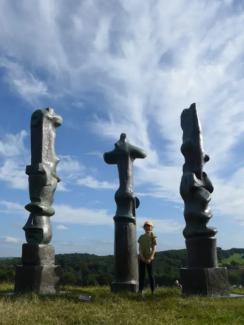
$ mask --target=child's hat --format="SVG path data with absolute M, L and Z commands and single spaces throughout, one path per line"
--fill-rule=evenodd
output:
M 144 222 L 143 228 L 147 225 L 152 226 L 153 228 L 153 223 L 150 221 L 148 220 Z

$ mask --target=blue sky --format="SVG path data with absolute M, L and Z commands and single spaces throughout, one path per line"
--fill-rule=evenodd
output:
M 121 132 L 126 132 L 130 142 L 143 148 L 147 153 L 147 158 L 135 162 L 134 175 L 135 191 L 141 202 L 137 215 L 138 236 L 141 232 L 144 219 L 153 220 L 158 238 L 158 251 L 185 247 L 182 232 L 184 227 L 183 202 L 179 194 L 179 187 L 182 171 L 183 157 L 180 152 L 182 133 L 180 126 L 180 112 L 195 101 L 202 124 L 205 149 L 212 159 L 204 168 L 215 186 L 211 206 L 214 214 L 209 224 L 218 229 L 217 242 L 222 248 L 244 247 L 244 141 L 244 32 L 244 7 L 242 1 L 228 0 L 174 0 L 170 1 L 150 0 L 145 1 L 135 0 L 84 0 L 80 1 L 28 0 L 19 1 L 0 0 L 0 7 L 0 192 L 0 256 L 21 256 L 21 244 L 25 241 L 22 228 L 28 216 L 23 206 L 29 202 L 28 178 L 25 174 L 25 166 L 30 163 L 30 118 L 33 111 L 38 108 L 53 107 L 64 119 L 63 125 L 57 130 L 56 151 L 60 159 L 58 173 L 62 180 L 56 191 L 54 207 L 57 213 L 52 217 L 53 233 L 53 243 L 57 253 L 85 252 L 103 255 L 113 253 L 113 238 L 114 234 L 113 217 L 115 210 L 114 193 L 118 185 L 117 167 L 104 164 L 102 156 L 104 152 L 112 149 Z

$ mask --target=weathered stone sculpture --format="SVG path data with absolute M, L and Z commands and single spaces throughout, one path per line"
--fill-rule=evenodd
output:
M 40 110 L 36 110 L 32 115 L 31 122 L 31 165 L 26 167 L 26 172 L 29 176 L 29 190 L 31 202 L 24 207 L 30 212 L 29 219 L 23 228 L 25 232 L 27 243 L 22 245 L 22 264 L 16 267 L 15 293 L 29 292 L 33 292 L 45 294 L 50 293 L 56 293 L 55 287 L 58 280 L 58 268 L 54 263 L 55 254 L 52 246 L 47 244 L 51 241 L 52 234 L 50 218 L 55 212 L 52 207 L 53 197 L 59 178 L 56 173 L 56 167 L 59 160 L 56 155 L 54 145 L 56 128 L 62 124 L 62 118 L 56 114 L 52 108 Z
M 200 122 L 199 123 L 195 104 L 192 104 L 189 109 L 183 110 L 181 117 L 181 125 L 183 132 L 183 143 L 181 147 L 181 151 L 185 158 L 185 162 L 183 166 L 183 174 L 180 187 L 180 193 L 185 203 L 184 214 L 186 225 L 183 234 L 186 239 L 187 254 L 188 260 L 188 268 L 181 268 L 181 280 L 184 294 L 190 294 L 213 295 L 225 294 L 228 290 L 228 285 L 227 272 L 226 268 L 221 268 L 217 267 L 216 237 L 214 238 L 217 231 L 207 226 L 207 224 L 212 216 L 209 206 L 210 196 L 214 189 L 212 184 L 206 173 L 203 170 L 204 164 L 209 160 L 209 156 L 204 152 L 203 147 Z
M 111 288 L 113 292 L 126 291 L 136 292 L 138 289 L 138 270 L 137 253 L 136 230 L 136 209 L 139 205 L 139 199 L 134 196 L 133 191 L 133 161 L 138 158 L 145 158 L 146 156 L 143 150 L 130 144 L 126 140 L 126 134 L 121 134 L 119 141 L 115 143 L 115 149 L 104 154 L 104 159 L 107 164 L 117 164 L 118 168 L 120 185 L 115 194 L 115 198 L 117 209 L 114 219 L 115 223 L 115 280 L 112 284 Z

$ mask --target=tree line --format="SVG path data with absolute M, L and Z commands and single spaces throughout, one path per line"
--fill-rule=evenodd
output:
M 113 279 L 114 269 L 114 258 L 112 255 L 104 256 L 99 256 L 91 254 L 84 254 L 74 253 L 72 254 L 60 254 L 56 255 L 56 264 L 60 266 L 62 271 L 61 274 L 60 284 L 65 285 L 77 285 L 81 286 L 96 285 L 110 285 Z M 180 250 L 172 250 L 157 252 L 155 258 L 154 267 L 155 281 L 158 286 L 169 286 L 174 285 L 175 280 L 180 278 L 179 270 L 183 266 L 187 266 L 187 258 L 186 249 Z M 225 266 L 229 269 L 229 279 L 231 284 L 242 285 L 244 286 L 244 249 L 237 249 L 223 250 L 219 247 L 217 251 L 219 264 Z M 14 282 L 15 272 L 15 266 L 21 263 L 21 258 L 2 258 L 0 261 L 0 282 Z

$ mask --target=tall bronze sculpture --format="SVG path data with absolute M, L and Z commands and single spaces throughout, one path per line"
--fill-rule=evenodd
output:
M 16 266 L 15 293 L 30 292 L 34 292 L 44 294 L 55 293 L 58 280 L 59 267 L 55 265 L 55 254 L 53 246 L 49 245 L 52 237 L 50 218 L 55 212 L 52 206 L 54 193 L 56 189 L 57 184 L 60 180 L 56 173 L 56 167 L 59 160 L 55 153 L 55 136 L 56 128 L 62 124 L 62 118 L 56 114 L 52 108 L 37 110 L 32 114 L 31 121 L 31 165 L 26 167 L 26 173 L 29 177 L 29 192 L 31 202 L 24 207 L 30 212 L 28 220 L 23 229 L 24 229 L 27 243 L 23 244 L 22 249 L 22 265 Z
M 186 225 L 183 234 L 186 240 L 186 244 L 188 261 L 188 268 L 181 268 L 181 278 L 183 294 L 218 295 L 226 294 L 228 291 L 228 281 L 226 268 L 221 268 L 217 266 L 217 261 L 216 240 L 215 236 L 217 232 L 216 230 L 207 226 L 207 224 L 212 216 L 209 206 L 211 195 L 214 189 L 212 184 L 206 173 L 203 170 L 204 164 L 209 161 L 209 157 L 204 151 L 200 123 L 198 118 L 195 104 L 193 104 L 187 109 L 183 110 L 181 117 L 181 125 L 183 132 L 183 143 L 181 147 L 181 151 L 184 156 L 185 160 L 183 167 L 183 174 L 180 187 L 180 193 L 184 201 L 184 214 Z
M 126 141 L 126 134 L 122 133 L 118 142 L 116 142 L 114 150 L 104 154 L 104 159 L 107 164 L 117 164 L 120 184 L 118 189 L 115 194 L 115 201 L 117 206 L 117 210 L 114 218 L 115 224 L 115 243 L 114 247 L 115 259 L 115 280 L 112 284 L 111 288 L 113 292 L 126 291 L 136 292 L 138 289 L 138 270 L 137 253 L 136 230 L 136 209 L 139 205 L 139 199 L 133 195 L 133 161 L 138 158 L 145 158 L 146 155 L 142 149 L 132 145 Z

